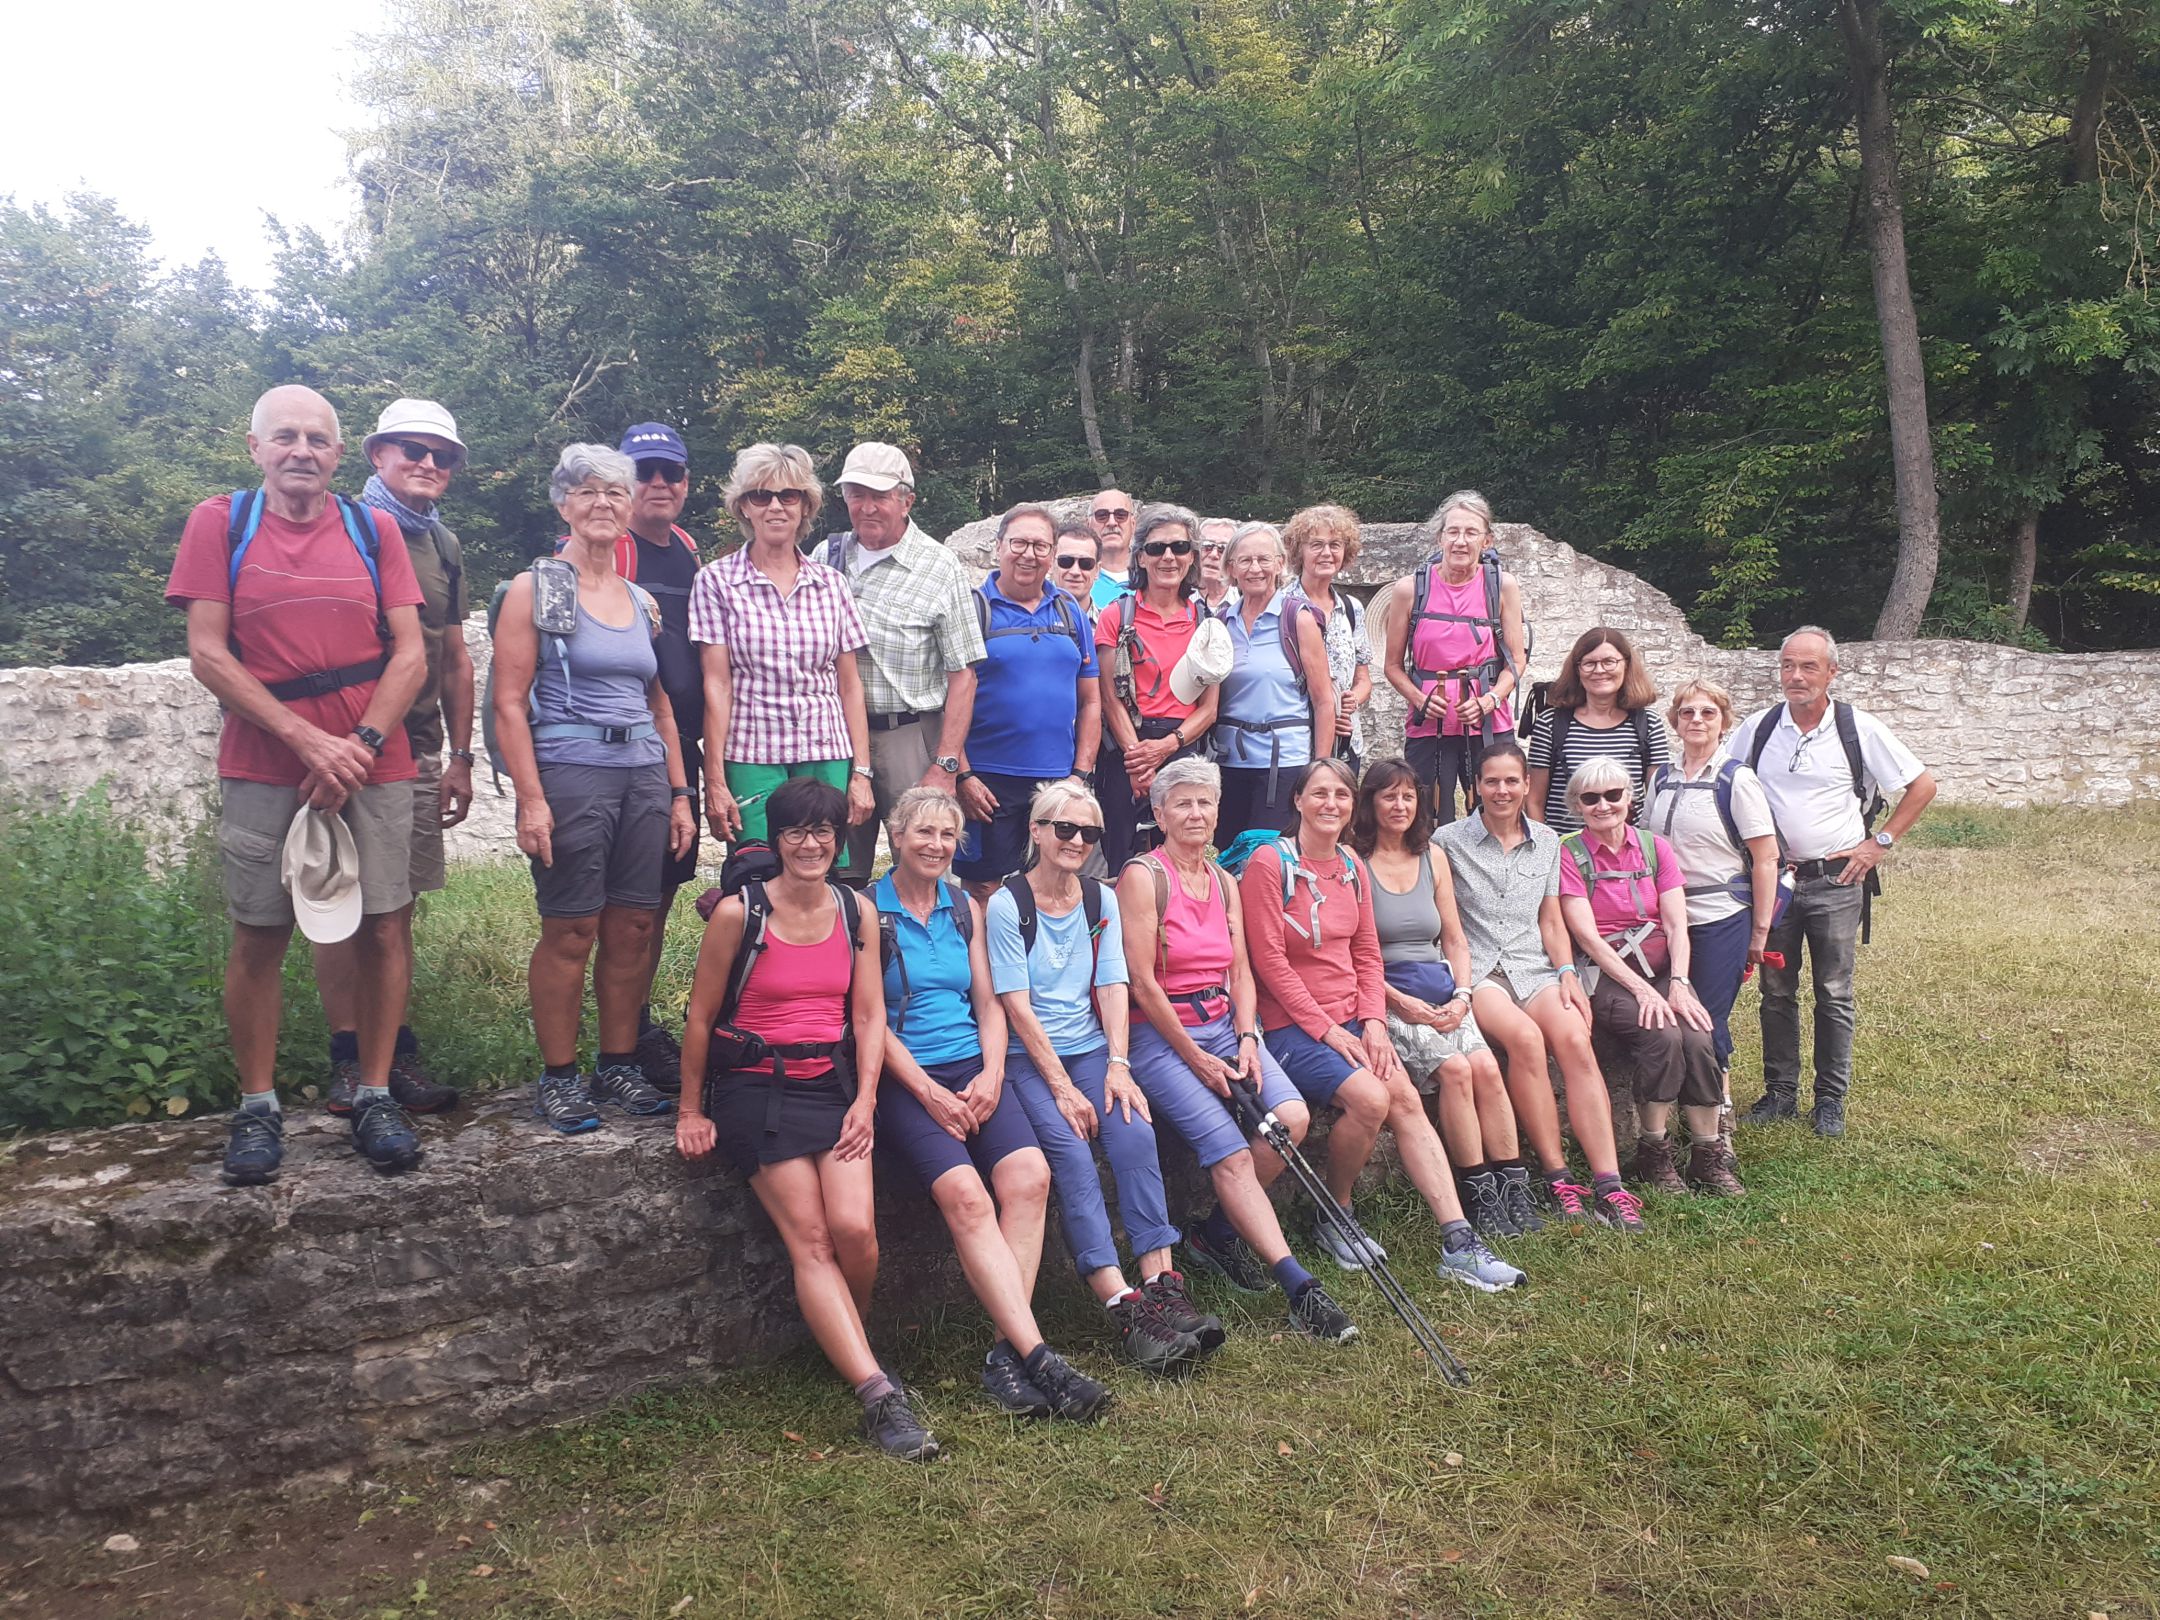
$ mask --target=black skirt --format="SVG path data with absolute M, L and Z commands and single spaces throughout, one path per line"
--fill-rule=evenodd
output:
M 769 1068 L 730 1071 L 710 1079 L 706 1089 L 706 1110 L 715 1127 L 717 1148 L 746 1178 L 763 1165 L 829 1152 L 838 1141 L 852 1096 L 836 1073 L 778 1082 L 778 1112 L 774 1108 L 775 1081 Z

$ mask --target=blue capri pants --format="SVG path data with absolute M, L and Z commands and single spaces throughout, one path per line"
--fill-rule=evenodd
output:
M 1752 921 L 1752 911 L 1743 909 L 1716 923 L 1689 926 L 1690 977 L 1699 1000 L 1713 1020 L 1713 1046 L 1721 1068 L 1729 1066 L 1733 1043 L 1728 1021 L 1744 978 Z
M 1177 1055 L 1170 1043 L 1152 1024 L 1136 1018 L 1131 1043 L 1134 1075 L 1159 1120 L 1165 1118 L 1192 1147 L 1203 1170 L 1210 1168 L 1249 1146 L 1248 1137 L 1235 1118 L 1230 1102 L 1207 1087 Z M 1204 1050 L 1236 1066 L 1239 1045 L 1231 1015 L 1227 1012 L 1187 1031 Z M 1266 1045 L 1258 1045 L 1261 1101 L 1269 1109 L 1299 1100 L 1299 1094 Z
M 1091 1144 L 1077 1136 L 1053 1100 L 1047 1082 L 1024 1051 L 1013 1050 L 1007 1060 L 1007 1092 L 1018 1096 L 1051 1168 L 1064 1234 L 1081 1277 L 1120 1262 Z M 1135 1255 L 1173 1246 L 1181 1233 L 1171 1224 L 1153 1127 L 1136 1113 L 1128 1123 L 1122 1111 L 1104 1108 L 1108 1047 L 1100 1047 L 1079 1055 L 1060 1055 L 1064 1068 L 1100 1117 L 1099 1140 L 1113 1170 L 1126 1237 Z

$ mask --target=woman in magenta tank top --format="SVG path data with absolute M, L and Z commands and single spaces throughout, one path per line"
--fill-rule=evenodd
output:
M 1455 818 L 1458 786 L 1466 809 L 1474 803 L 1477 760 L 1486 740 L 1513 731 L 1515 698 L 1528 651 L 1521 588 L 1514 575 L 1499 570 L 1498 624 L 1494 624 L 1483 552 L 1495 543 L 1491 505 L 1476 491 L 1458 491 L 1441 503 L 1424 529 L 1428 555 L 1422 566 L 1427 595 L 1416 623 L 1411 623 L 1419 575 L 1407 575 L 1395 582 L 1386 622 L 1386 677 L 1409 707 L 1404 756 L 1434 795 L 1435 821 L 1444 825 Z

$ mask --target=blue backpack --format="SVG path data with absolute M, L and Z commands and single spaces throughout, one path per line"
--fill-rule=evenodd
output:
M 1753 902 L 1752 853 L 1738 827 L 1733 805 L 1734 784 L 1742 762 L 1725 758 L 1709 778 L 1695 781 L 1679 780 L 1676 765 L 1670 762 L 1658 766 L 1651 779 L 1645 799 L 1653 799 L 1661 792 L 1710 791 L 1731 846 L 1744 864 L 1732 880 L 1721 884 L 1690 884 L 1683 891 L 1687 895 L 1726 893 L 1750 908 Z M 1783 916 L 1791 894 L 1790 885 L 1782 880 L 1782 872 L 1772 918 L 1773 927 Z M 1780 868 L 1784 866 L 1788 856 L 1781 831 L 1776 834 Z M 1670 836 L 1672 814 L 1668 810 L 1664 834 Z
M 386 650 L 392 639 L 383 605 L 379 558 L 379 537 L 369 512 L 348 495 L 332 494 L 346 534 L 360 556 L 376 595 L 376 635 Z M 235 594 L 245 558 L 258 533 L 266 505 L 264 489 L 232 491 L 227 531 L 228 561 L 228 600 Z M 270 694 L 282 701 L 322 695 L 379 678 L 387 666 L 386 653 L 374 659 L 265 685 Z M 229 632 L 228 645 L 239 656 L 237 632 Z

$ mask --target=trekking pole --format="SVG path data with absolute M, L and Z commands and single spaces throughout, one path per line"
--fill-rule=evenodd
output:
M 1453 1386 L 1467 1387 L 1470 1377 L 1409 1293 L 1396 1278 L 1362 1227 L 1343 1209 L 1272 1109 L 1263 1109 L 1256 1092 L 1241 1081 L 1231 1081 L 1233 1106 L 1245 1128 L 1257 1135 L 1282 1158 L 1303 1190 L 1355 1255 L 1364 1263 L 1368 1274 L 1438 1375 Z

